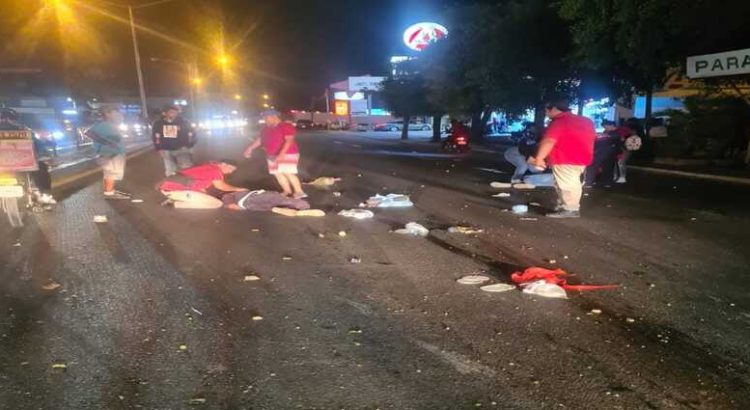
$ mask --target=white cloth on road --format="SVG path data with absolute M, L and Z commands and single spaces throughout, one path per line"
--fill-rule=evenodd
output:
M 358 219 L 364 219 L 373 218 L 375 214 L 371 211 L 362 209 L 351 209 L 349 210 L 343 210 L 338 213 L 338 215 L 351 218 Z

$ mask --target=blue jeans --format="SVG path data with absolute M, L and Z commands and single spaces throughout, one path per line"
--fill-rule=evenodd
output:
M 192 150 L 189 148 L 182 148 L 170 151 L 168 150 L 161 150 L 159 152 L 164 162 L 165 172 L 165 176 L 172 176 L 176 174 L 178 170 L 188 168 L 193 166 L 192 155 Z

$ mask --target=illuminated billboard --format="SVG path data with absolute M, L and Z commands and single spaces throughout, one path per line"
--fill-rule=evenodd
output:
M 437 23 L 429 22 L 422 22 L 413 25 L 406 29 L 403 35 L 404 44 L 411 49 L 417 51 L 422 51 L 432 43 L 436 42 L 444 38 L 448 35 L 448 30 L 443 26 Z

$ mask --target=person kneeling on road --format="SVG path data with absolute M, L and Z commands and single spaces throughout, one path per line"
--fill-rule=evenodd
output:
M 229 160 L 223 160 L 219 162 L 210 162 L 178 171 L 177 175 L 167 178 L 156 187 L 168 198 L 165 204 L 169 204 L 178 209 L 214 209 L 221 208 L 224 203 L 222 199 L 225 195 L 235 193 L 247 193 L 247 189 L 234 186 L 225 181 L 226 176 L 236 171 L 236 163 Z

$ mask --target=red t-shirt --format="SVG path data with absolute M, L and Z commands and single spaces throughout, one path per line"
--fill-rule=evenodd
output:
M 161 184 L 160 189 L 164 191 L 180 191 L 184 190 L 197 191 L 203 191 L 212 186 L 213 181 L 225 179 L 218 164 L 212 163 L 207 163 L 178 171 L 179 174 L 190 179 L 188 183 L 167 180 Z
M 575 115 L 569 112 L 565 112 L 551 120 L 543 138 L 553 140 L 556 142 L 554 147 L 548 158 L 549 163 L 553 165 L 576 165 L 589 166 L 593 161 L 594 143 L 596 139 L 596 134 L 593 122 L 586 117 Z
M 288 136 L 294 136 L 296 132 L 296 128 L 291 124 L 286 122 L 282 122 L 274 127 L 267 126 L 262 129 L 261 134 L 261 140 L 264 148 L 269 156 L 275 156 L 279 154 Z M 298 154 L 299 152 L 296 142 L 292 142 L 286 154 Z

